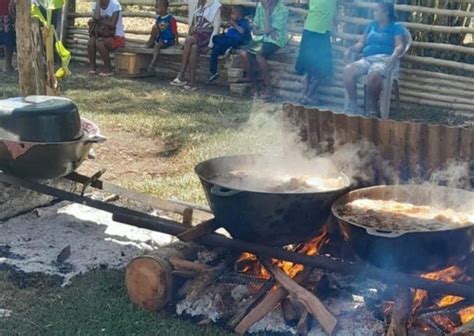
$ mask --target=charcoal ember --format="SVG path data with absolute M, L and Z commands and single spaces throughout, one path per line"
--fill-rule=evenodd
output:
M 238 285 L 231 289 L 230 294 L 232 298 L 235 302 L 241 302 L 247 300 L 251 294 L 251 293 L 248 286 L 242 285 Z

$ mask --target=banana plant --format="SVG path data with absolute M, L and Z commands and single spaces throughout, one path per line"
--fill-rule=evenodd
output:
M 32 0 L 31 11 L 32 16 L 38 20 L 42 27 L 43 38 L 46 52 L 47 74 L 47 86 L 48 94 L 58 95 L 59 93 L 58 81 L 68 75 L 70 72 L 68 67 L 71 59 L 71 54 L 60 40 L 53 24 L 52 23 L 53 11 L 63 8 L 65 4 L 64 0 Z M 54 51 L 55 49 L 61 61 L 61 67 L 56 71 L 54 71 Z M 41 6 L 46 12 L 46 19 L 40 9 Z

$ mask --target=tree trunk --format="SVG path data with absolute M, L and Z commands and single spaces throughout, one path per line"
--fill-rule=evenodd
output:
M 28 0 L 17 0 L 16 5 L 16 29 L 19 76 L 20 95 L 25 96 L 29 95 L 42 94 L 46 94 L 45 77 L 45 69 L 42 61 L 38 53 L 38 48 L 41 38 L 37 24 L 33 24 L 31 16 L 31 2 Z

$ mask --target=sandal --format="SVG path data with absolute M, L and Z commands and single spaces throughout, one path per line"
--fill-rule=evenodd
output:
M 186 86 L 187 84 L 187 82 L 186 81 L 182 81 L 177 77 L 172 81 L 171 80 L 170 85 L 180 87 Z
M 196 89 L 197 88 L 186 84 L 183 86 L 182 85 L 183 89 L 190 91 L 195 91 Z
M 94 76 L 97 75 L 97 71 L 95 70 L 90 70 L 88 73 L 88 75 Z
M 114 76 L 114 73 L 112 72 L 100 72 L 98 75 L 101 77 L 105 78 Z

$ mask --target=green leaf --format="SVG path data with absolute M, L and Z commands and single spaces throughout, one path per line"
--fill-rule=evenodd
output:
M 42 24 L 42 25 L 47 26 L 47 21 L 40 10 L 40 9 L 37 5 L 33 4 L 32 3 L 31 10 L 31 15 L 39 20 Z
M 49 10 L 53 10 L 62 8 L 64 5 L 64 0 L 46 0 L 47 9 Z

